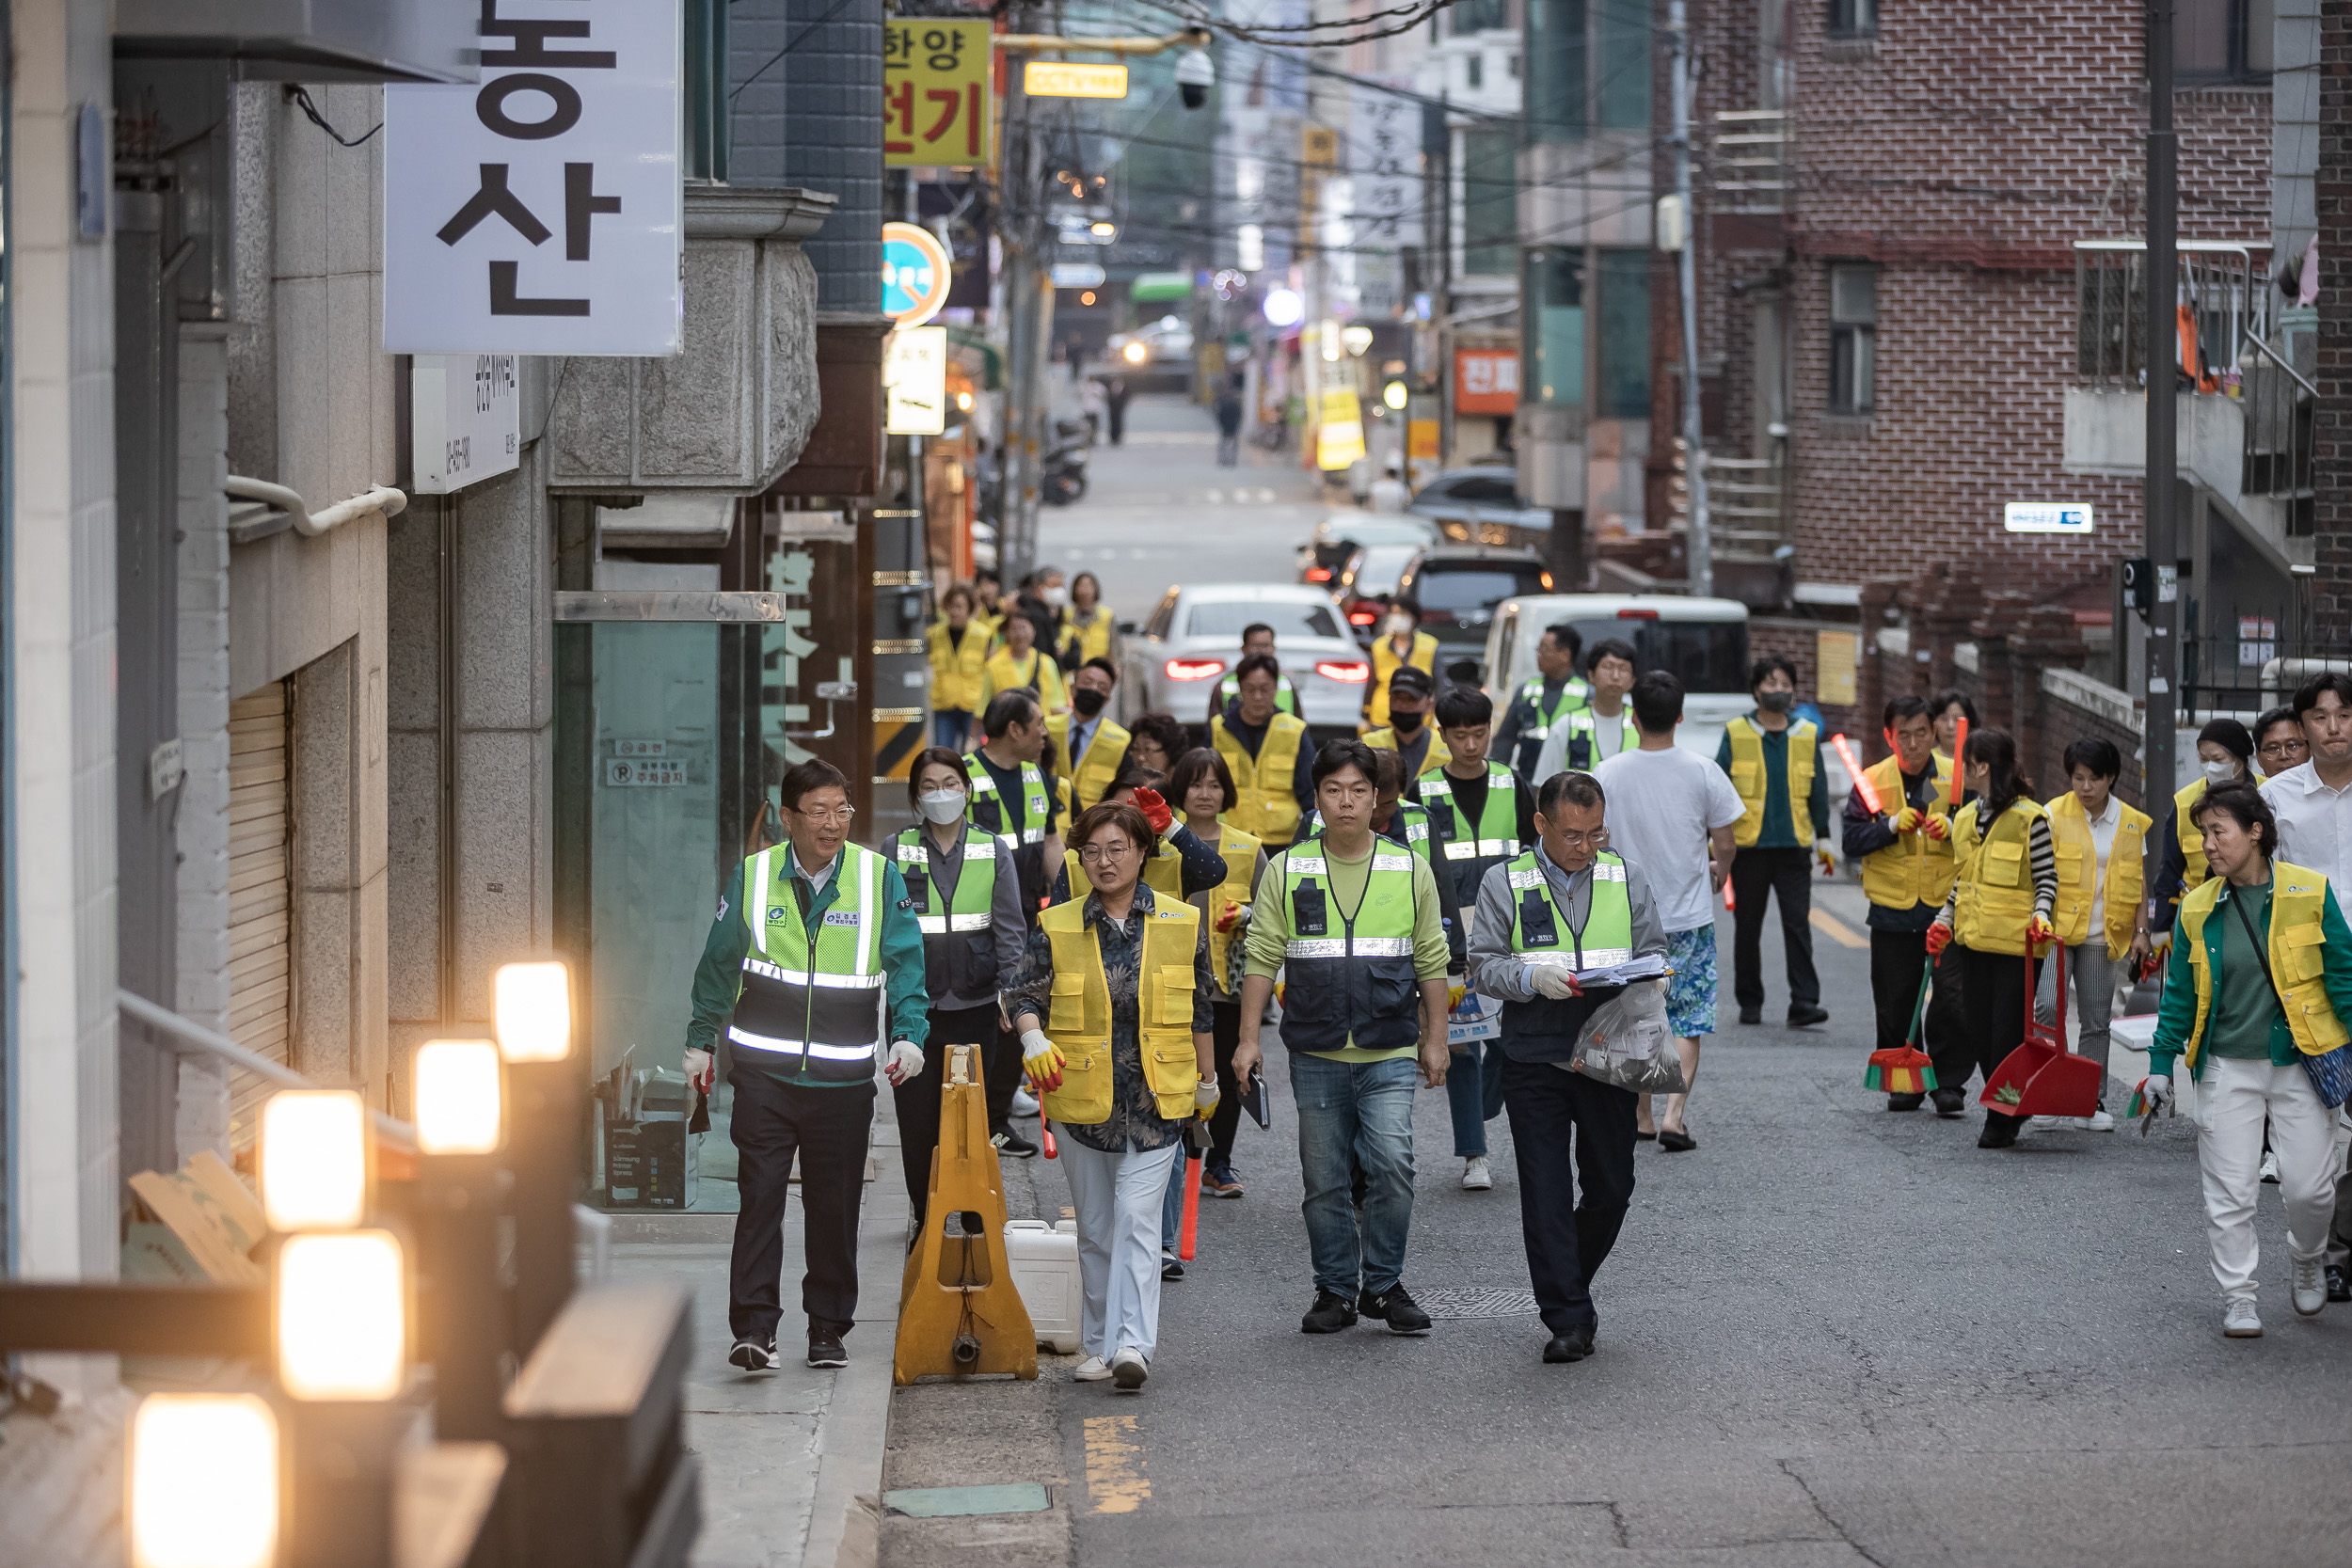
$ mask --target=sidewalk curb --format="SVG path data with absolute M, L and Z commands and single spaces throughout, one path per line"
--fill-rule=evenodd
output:
M 849 1362 L 838 1373 L 820 1430 L 808 1533 L 802 1559 L 803 1568 L 873 1568 L 878 1557 L 880 1505 L 893 1379 L 895 1340 L 898 1311 L 898 1284 L 905 1264 L 904 1238 L 911 1212 L 897 1155 L 898 1138 L 893 1100 L 885 1088 L 878 1097 L 873 1141 L 877 1168 L 862 1207 L 858 1255 L 859 1306 Z

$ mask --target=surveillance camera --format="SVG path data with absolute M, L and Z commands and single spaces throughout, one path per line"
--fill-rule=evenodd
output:
M 1175 73 L 1184 106 L 1188 109 L 1198 109 L 1205 103 L 1208 90 L 1215 83 L 1215 68 L 1210 56 L 1204 50 L 1195 48 L 1184 51 L 1178 63 Z

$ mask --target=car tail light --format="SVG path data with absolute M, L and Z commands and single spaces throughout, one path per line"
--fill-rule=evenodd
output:
M 1377 617 L 1375 611 L 1367 610 L 1359 610 L 1350 612 L 1348 618 L 1351 625 L 1362 626 L 1374 625 Z
M 1656 620 L 1660 618 L 1659 612 L 1656 609 L 1639 608 L 1629 608 L 1618 610 L 1615 618 L 1629 620 Z
M 1367 682 L 1369 678 L 1369 665 L 1361 661 L 1317 661 L 1315 671 L 1319 674 L 1335 681 L 1359 684 Z M 1363 619 L 1368 623 L 1371 617 L 1367 614 Z
M 1542 588 L 1549 593 L 1554 586 L 1553 576 L 1548 571 L 1543 571 L 1538 574 Z
M 1329 568 L 1318 564 L 1309 567 L 1306 573 L 1306 579 L 1311 582 L 1323 582 L 1330 580 L 1332 574 Z
M 1170 680 L 1185 682 L 1210 678 L 1221 673 L 1225 667 L 1223 661 L 1218 659 L 1197 659 L 1172 658 L 1166 661 L 1165 672 Z

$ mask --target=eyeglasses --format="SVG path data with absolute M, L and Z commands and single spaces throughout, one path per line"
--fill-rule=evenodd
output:
M 1556 835 L 1565 846 L 1573 848 L 1604 847 L 1608 840 L 1606 828 L 1587 832 L 1561 831 Z
M 2259 754 L 2266 757 L 2293 755 L 2307 751 L 2307 743 L 2299 737 L 2281 740 L 2265 742 L 2259 749 Z
M 836 810 L 826 808 L 799 810 L 796 814 L 815 825 L 824 827 L 848 825 L 855 815 L 855 807 L 846 806 Z
M 1134 853 L 1134 847 L 1123 842 L 1102 846 L 1089 845 L 1080 848 L 1077 852 L 1082 863 L 1089 865 L 1098 865 Z

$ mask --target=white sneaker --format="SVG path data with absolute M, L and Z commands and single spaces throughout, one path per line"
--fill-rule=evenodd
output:
M 2260 1175 L 2261 1182 L 2267 1184 L 2278 1184 L 2280 1180 L 2280 1172 L 2275 1151 L 2265 1150 L 2263 1157 Z
M 1490 1190 L 1494 1184 L 1487 1156 L 1473 1156 L 1466 1159 L 1464 1171 L 1461 1180 L 1461 1185 L 1464 1190 L 1474 1191 Z
M 1130 1347 L 1122 1347 L 1113 1356 L 1109 1370 L 1116 1386 L 1121 1392 L 1133 1392 L 1140 1389 L 1148 1377 L 1148 1365 L 1140 1353 Z
M 1024 1088 L 1015 1087 L 1009 1109 L 1012 1115 L 1022 1117 L 1031 1117 L 1039 1115 L 1041 1110 L 1040 1102 Z
M 1110 1367 L 1102 1357 L 1089 1355 L 1073 1371 L 1073 1381 L 1086 1382 L 1104 1381 L 1113 1376 Z
M 2231 1338 L 2260 1338 L 2264 1332 L 2254 1298 L 2239 1297 L 2225 1302 L 2223 1334 Z
M 2101 1132 L 2112 1132 L 2116 1127 L 2112 1115 L 2103 1110 L 2097 1110 L 2090 1117 L 2078 1119 L 2077 1124 L 2081 1130 Z
M 2292 1305 L 2296 1314 L 2307 1317 L 2317 1316 L 2328 1303 L 2323 1257 L 2315 1257 L 2308 1259 L 2294 1259 L 2292 1272 Z

